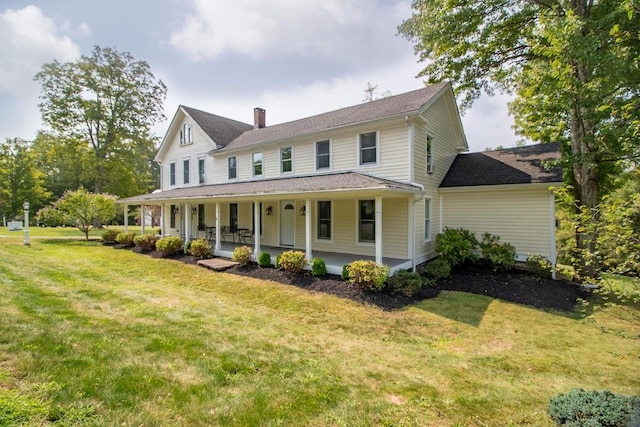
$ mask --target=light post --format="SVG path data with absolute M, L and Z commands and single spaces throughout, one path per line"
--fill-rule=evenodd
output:
M 30 205 L 28 201 L 23 202 L 24 216 L 25 225 L 24 234 L 24 245 L 30 245 L 29 234 L 29 209 Z

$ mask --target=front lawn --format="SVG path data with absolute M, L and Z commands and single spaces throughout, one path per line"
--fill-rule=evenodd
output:
M 0 425 L 45 425 L 53 421 L 65 425 L 414 425 L 418 426 L 552 425 L 546 412 L 549 399 L 572 388 L 605 389 L 628 395 L 640 391 L 640 327 L 632 319 L 640 310 L 632 303 L 571 313 L 544 311 L 479 295 L 450 291 L 401 310 L 391 311 L 285 285 L 205 270 L 199 267 L 104 246 L 94 241 L 34 238 L 31 246 L 22 246 L 22 235 L 0 233 L 0 265 Z

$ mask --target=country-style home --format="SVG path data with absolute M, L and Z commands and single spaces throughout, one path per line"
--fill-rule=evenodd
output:
M 305 252 L 308 259 L 323 257 L 331 273 L 339 274 L 344 264 L 356 259 L 368 258 L 395 268 L 410 269 L 435 255 L 435 235 L 446 227 L 463 227 L 480 234 L 489 232 L 514 245 L 521 260 L 532 254 L 540 254 L 555 262 L 555 219 L 553 195 L 549 187 L 563 183 L 560 168 L 545 169 L 541 162 L 559 157 L 558 145 L 539 145 L 490 152 L 467 154 L 468 146 L 450 83 L 441 83 L 410 92 L 269 127 L 264 109 L 254 109 L 254 124 L 250 125 L 185 106 L 178 107 L 154 159 L 161 165 L 161 190 L 152 193 L 120 200 L 124 205 L 161 206 L 162 235 L 181 235 L 186 240 L 203 237 L 214 242 L 214 255 L 229 256 L 237 245 L 251 245 L 256 254 L 264 250 L 273 256 L 292 247 Z

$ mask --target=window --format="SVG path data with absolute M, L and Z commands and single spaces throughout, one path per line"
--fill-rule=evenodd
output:
M 176 227 L 176 205 L 170 205 L 170 228 L 175 229 Z
M 176 186 L 176 164 L 175 162 L 171 162 L 169 166 L 170 170 L 170 185 L 174 186 L 175 184 Z
M 425 203 L 424 208 L 425 209 L 424 216 L 424 238 L 425 242 L 430 241 L 431 239 L 431 199 L 425 199 Z
M 320 141 L 316 142 L 316 170 L 326 169 L 330 169 L 330 143 L 329 139 L 324 141 Z
M 292 147 L 284 147 L 280 149 L 281 169 L 281 173 L 292 173 Z
M 317 239 L 328 240 L 332 239 L 331 228 L 331 201 L 318 201 L 317 208 L 318 215 L 317 222 Z
M 205 205 L 203 204 L 199 204 L 198 207 L 198 230 L 203 232 L 206 228 L 205 217 Z
M 192 133 L 191 126 L 190 126 L 186 123 L 184 123 L 181 128 L 180 131 L 180 143 L 181 145 L 188 144 L 192 143 Z
M 198 159 L 198 165 L 199 183 L 201 184 L 205 183 L 205 159 L 206 158 L 202 157 Z
M 190 163 L 189 159 L 185 159 L 184 161 L 183 159 L 183 180 L 184 184 L 189 184 L 190 172 Z
M 425 158 L 426 166 L 426 172 L 429 173 L 433 173 L 434 169 L 433 148 L 433 138 L 429 135 L 427 135 L 426 142 L 425 153 L 426 151 L 426 160 Z
M 229 224 L 231 231 L 235 233 L 237 231 L 238 225 L 238 204 L 236 203 L 230 203 L 229 206 Z
M 377 164 L 377 136 L 376 132 L 368 132 L 370 133 L 359 134 L 359 141 L 360 165 Z
M 233 157 L 229 157 L 228 160 L 228 179 L 230 180 L 237 179 L 237 161 L 235 156 Z
M 263 172 L 263 157 L 262 152 L 252 153 L 252 158 L 253 176 L 256 177 L 262 176 Z
M 375 200 L 359 200 L 359 242 L 364 242 L 371 243 L 375 242 Z

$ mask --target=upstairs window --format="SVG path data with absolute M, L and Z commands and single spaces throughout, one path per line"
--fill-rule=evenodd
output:
M 184 184 L 189 184 L 190 180 L 190 161 L 189 159 L 185 159 L 184 161 L 183 159 L 183 180 Z
M 428 136 L 427 134 L 425 151 L 426 157 L 425 161 L 426 165 L 426 172 L 429 174 L 433 173 L 434 169 L 433 143 L 433 139 L 429 134 Z
M 192 131 L 191 126 L 186 123 L 184 123 L 181 128 L 180 131 L 180 143 L 181 145 L 188 144 L 192 143 Z
M 316 142 L 316 170 L 330 169 L 330 140 L 325 140 Z
M 199 183 L 201 184 L 205 183 L 205 158 L 201 156 L 198 160 L 198 167 Z
M 228 178 L 229 180 L 233 180 L 237 179 L 237 158 L 234 156 L 228 158 Z
M 263 156 L 262 152 L 252 153 L 252 158 L 253 176 L 256 177 L 261 177 L 263 174 Z
M 284 174 L 291 173 L 293 169 L 292 166 L 293 159 L 292 158 L 292 147 L 284 147 L 280 149 L 281 171 Z
M 424 216 L 424 241 L 427 242 L 431 240 L 431 199 L 425 199 L 425 203 L 424 207 L 425 211 Z
M 368 133 L 364 133 L 359 135 L 359 165 L 371 165 L 377 163 L 377 132 L 370 132 Z
M 176 164 L 175 162 L 171 162 L 169 166 L 170 170 L 170 185 L 172 186 L 176 185 Z

